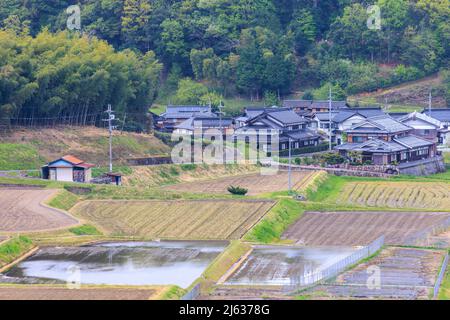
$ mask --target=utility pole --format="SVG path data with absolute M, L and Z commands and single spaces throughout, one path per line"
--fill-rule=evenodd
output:
M 329 92 L 329 150 L 331 153 L 332 149 L 332 89 L 330 85 Z
M 108 114 L 108 119 L 104 119 L 103 121 L 108 122 L 109 136 L 109 172 L 112 173 L 113 171 L 112 149 L 112 135 L 113 131 L 115 128 L 112 124 L 113 121 L 116 120 L 111 104 L 108 104 L 108 109 L 104 112 Z
M 430 86 L 429 99 L 429 116 L 431 116 L 432 108 L 432 89 Z
M 288 186 L 289 194 L 291 194 L 292 190 L 292 159 L 291 142 L 291 138 L 289 138 L 289 161 L 288 178 Z

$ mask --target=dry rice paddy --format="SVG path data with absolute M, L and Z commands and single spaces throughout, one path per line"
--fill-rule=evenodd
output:
M 397 208 L 402 208 L 440 210 L 450 210 L 450 184 L 442 183 L 417 183 L 395 182 L 353 182 L 345 185 L 336 199 L 337 203 L 346 205 L 350 204 L 362 206 Z
M 174 191 L 198 193 L 219 194 L 228 194 L 227 188 L 230 186 L 237 186 L 245 188 L 249 190 L 248 195 L 259 195 L 261 194 L 288 190 L 288 172 L 280 172 L 274 175 L 267 175 L 257 174 L 243 175 L 224 178 L 211 180 L 180 184 L 167 187 L 167 189 Z M 292 172 L 293 189 L 299 190 L 307 180 L 315 176 L 316 172 Z
M 35 286 L 8 286 L 6 287 L 0 287 L 0 300 L 74 300 L 141 300 L 148 300 L 159 294 L 164 288 L 137 289 L 131 288 L 83 288 L 76 290 L 71 290 L 67 288 L 59 287 Z
M 283 238 L 292 239 L 302 244 L 309 245 L 366 245 L 379 237 L 384 235 L 386 244 L 403 245 L 414 245 L 424 237 L 429 235 L 425 232 L 435 226 L 450 219 L 450 213 L 416 212 L 372 212 L 307 212 L 284 233 Z
M 201 200 L 197 201 L 89 201 L 81 203 L 73 208 L 72 212 L 77 216 L 95 225 L 107 234 L 115 236 L 134 236 L 149 239 L 210 240 L 239 239 L 255 224 L 259 221 L 275 203 L 271 201 L 231 200 Z
M 31 232 L 48 230 L 64 228 L 72 226 L 78 223 L 75 219 L 58 210 L 49 208 L 41 203 L 53 196 L 58 192 L 57 190 L 39 189 L 0 188 L 0 232 Z

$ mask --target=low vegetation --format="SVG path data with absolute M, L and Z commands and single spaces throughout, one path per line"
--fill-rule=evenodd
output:
M 18 170 L 39 169 L 47 162 L 68 154 L 72 154 L 85 161 L 92 163 L 101 168 L 108 165 L 108 130 L 94 127 L 85 127 L 81 129 L 77 127 L 54 128 L 56 129 L 42 128 L 38 130 L 28 129 L 15 130 L 6 134 L 0 134 L 0 170 Z M 125 174 L 130 172 L 122 166 L 126 165 L 126 159 L 147 157 L 167 154 L 171 151 L 163 142 L 151 135 L 122 132 L 114 132 L 113 144 L 114 164 L 123 167 Z M 93 173 L 102 172 L 102 168 Z
M 12 262 L 33 248 L 33 242 L 28 238 L 23 236 L 19 236 L 8 241 L 0 245 L 0 267 L 8 264 Z
M 281 236 L 288 226 L 301 217 L 304 211 L 304 206 L 299 202 L 292 199 L 281 199 L 264 218 L 264 219 L 255 226 L 244 238 L 246 240 L 255 242 L 268 243 L 279 241 Z
M 94 226 L 88 225 L 83 225 L 79 227 L 70 228 L 69 231 L 74 234 L 78 236 L 82 236 L 93 235 L 93 236 L 97 235 L 101 235 L 101 234 Z
M 60 209 L 67 211 L 69 210 L 78 202 L 79 198 L 74 194 L 66 190 L 61 190 L 60 192 L 49 201 L 48 200 L 48 205 L 55 208 Z
M 38 149 L 32 145 L 17 143 L 1 143 L 1 137 L 0 139 L 0 170 L 27 170 L 36 169 L 45 164 L 45 160 L 39 153 Z
M 210 281 L 217 282 L 237 261 L 252 248 L 250 245 L 239 241 L 232 241 L 226 250 L 216 258 L 204 272 L 203 277 L 205 280 Z

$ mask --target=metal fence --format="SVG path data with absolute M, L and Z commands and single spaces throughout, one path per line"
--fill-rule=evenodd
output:
M 449 256 L 447 253 L 446 255 L 443 262 L 441 270 L 435 285 L 434 289 L 434 293 L 433 297 L 435 300 L 438 296 L 441 284 L 445 275 L 449 260 Z
M 405 241 L 405 245 L 415 246 L 419 245 L 423 246 L 427 246 L 431 245 L 430 241 L 430 237 L 434 236 L 447 231 L 450 227 L 450 218 L 447 218 L 441 222 L 426 229 L 418 233 L 416 233 L 408 237 Z
M 378 251 L 383 247 L 385 238 L 384 235 L 374 241 L 370 244 L 358 250 L 349 256 L 326 268 L 312 273 L 303 272 L 291 277 L 291 283 L 283 288 L 285 292 L 294 292 L 334 277 L 349 267 L 364 259 L 369 257 Z
M 192 300 L 194 300 L 200 296 L 200 292 L 201 284 L 199 283 L 190 291 L 181 298 L 181 300 L 187 301 Z

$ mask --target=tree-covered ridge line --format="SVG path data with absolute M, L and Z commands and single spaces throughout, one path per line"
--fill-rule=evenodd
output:
M 342 99 L 351 94 L 370 91 L 411 80 L 448 68 L 450 45 L 450 8 L 448 0 L 206 0 L 28 0 L 3 0 L 0 9 L 0 27 L 16 34 L 15 40 L 6 40 L 5 44 L 15 41 L 19 47 L 39 46 L 28 34 L 53 44 L 48 51 L 60 53 L 44 59 L 39 55 L 49 53 L 35 52 L 29 72 L 17 56 L 17 50 L 0 43 L 3 58 L 0 65 L 7 77 L 0 78 L 0 109 L 9 115 L 29 115 L 33 105 L 39 106 L 39 115 L 55 114 L 72 115 L 74 103 L 94 112 L 109 102 L 117 109 L 131 113 L 142 113 L 157 95 L 170 95 L 178 89 L 176 100 L 180 103 L 217 103 L 223 97 L 232 97 L 238 94 L 258 99 L 264 96 L 266 101 L 275 101 L 298 88 L 316 88 L 306 94 L 306 98 L 325 98 L 331 85 L 335 99 Z M 66 29 L 67 14 L 64 9 L 73 4 L 79 4 L 81 8 L 83 38 L 65 33 L 54 36 L 48 32 L 55 33 Z M 381 13 L 381 30 L 372 30 L 367 27 L 369 5 L 378 5 Z M 83 58 L 75 55 L 71 45 L 89 48 L 82 52 Z M 160 70 L 165 85 L 158 91 L 157 86 Z M 183 79 L 188 77 L 199 81 L 198 85 Z M 186 90 L 194 90 L 200 94 L 186 94 Z M 70 78 L 66 75 L 74 72 L 77 76 Z M 103 80 L 97 85 L 96 76 Z M 109 45 L 94 38 L 106 40 Z

